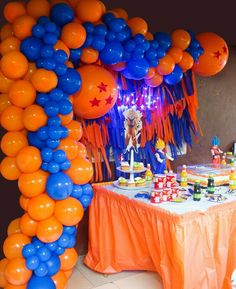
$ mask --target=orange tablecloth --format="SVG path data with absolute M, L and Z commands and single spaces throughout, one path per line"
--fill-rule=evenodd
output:
M 113 273 L 125 270 L 144 270 L 157 271 L 162 277 L 164 289 L 231 289 L 230 281 L 232 272 L 236 267 L 236 201 L 217 205 L 204 212 L 196 211 L 180 215 L 174 214 L 162 209 L 125 197 L 98 185 L 93 185 L 95 196 L 90 207 L 89 220 L 89 250 L 84 263 L 95 271 L 106 273 Z

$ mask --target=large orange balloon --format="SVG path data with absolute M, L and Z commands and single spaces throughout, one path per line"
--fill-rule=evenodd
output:
M 145 83 L 150 87 L 156 87 L 160 85 L 163 81 L 163 76 L 158 74 L 159 73 L 156 73 L 153 78 L 149 79 L 145 79 Z
M 93 175 L 93 167 L 91 163 L 87 159 L 78 157 L 72 160 L 71 161 L 71 165 L 70 169 L 66 171 L 66 172 L 75 184 L 79 184 L 80 185 L 88 183 L 91 179 Z
M 26 284 L 29 280 L 31 278 L 32 272 L 31 270 L 27 269 L 26 264 L 26 260 L 23 258 L 15 258 L 11 260 L 10 260 L 6 266 L 5 271 L 5 275 L 6 279 L 10 284 L 15 285 L 17 286 Z
M 77 143 L 78 147 L 78 156 L 82 158 L 86 158 L 87 156 L 87 152 L 86 148 L 84 144 L 80 142 Z
M 180 62 L 182 60 L 183 56 L 183 50 L 177 47 L 173 47 L 173 45 L 168 51 L 167 53 L 173 58 L 176 64 Z
M 16 18 L 13 23 L 13 31 L 15 35 L 18 39 L 23 40 L 28 37 L 31 36 L 33 27 L 36 23 L 36 20 L 32 17 L 28 15 L 24 15 Z
M 60 40 L 59 39 L 55 45 L 54 44 L 54 48 L 57 52 L 57 50 L 63 50 L 67 55 L 69 59 L 70 55 L 70 51 L 68 47 Z
M 0 286 L 1 288 L 5 288 L 6 284 L 7 286 L 7 281 L 5 277 L 5 270 L 7 263 L 8 265 L 9 260 L 5 258 L 3 259 L 1 259 L 0 262 Z
M 17 219 L 12 220 L 8 226 L 7 231 L 8 236 L 11 235 L 15 233 L 19 233 L 21 232 L 20 227 L 20 218 L 15 218 Z
M 30 199 L 28 206 L 28 213 L 30 217 L 36 221 L 41 221 L 47 219 L 52 216 L 53 212 L 54 214 L 55 205 L 55 201 L 46 194 L 42 194 L 40 195 L 39 195 Z
M 36 131 L 41 127 L 45 125 L 46 125 L 48 117 L 47 116 L 44 110 L 41 106 L 34 104 L 25 109 L 23 113 L 23 122 L 26 129 L 30 131 Z
M 5 109 L 6 108 L 11 105 L 10 101 L 7 94 L 0 94 L 0 117 L 2 113 Z
M 45 220 L 38 222 L 37 232 L 36 234 L 40 241 L 47 243 L 52 242 L 53 242 L 59 239 L 63 231 L 63 227 L 61 223 L 53 216 Z
M 3 137 L 1 141 L 1 148 L 4 154 L 5 154 L 12 157 L 16 156 L 20 150 L 24 147 L 28 145 L 28 141 L 25 135 L 21 132 L 7 132 Z
M 30 81 L 32 77 L 33 74 L 37 68 L 36 67 L 35 63 L 29 63 L 28 68 L 27 74 L 24 76 L 24 79 Z
M 83 133 L 82 128 L 82 126 L 80 122 L 73 120 L 68 124 L 67 123 L 66 127 L 68 130 L 69 134 L 68 136 L 73 139 L 77 141 L 81 139 Z
M 21 195 L 19 199 L 19 203 L 21 208 L 25 211 L 29 210 L 28 209 L 28 203 L 30 199 L 25 197 L 22 195 Z
M 229 52 L 227 45 L 223 38 L 214 33 L 208 32 L 204 32 L 206 33 L 201 33 L 196 36 L 197 39 L 204 50 L 204 53 L 199 57 L 198 61 L 194 63 L 193 70 L 198 74 L 201 76 L 211 76 L 216 74 L 220 72 L 225 66 L 228 60 Z
M 42 170 L 38 170 L 38 171 L 32 173 L 24 174 L 24 173 L 20 175 L 18 182 L 18 186 L 21 193 L 26 197 L 31 198 L 39 195 L 46 191 L 46 184 L 48 176 L 48 175 L 49 174 Z
M 134 18 L 130 18 L 127 22 L 127 24 L 130 28 L 133 36 L 137 34 L 141 34 L 145 36 L 148 30 L 148 25 L 146 21 L 142 18 L 138 17 L 132 17 Z
M 82 82 L 81 90 L 75 95 L 74 102 L 74 110 L 76 115 L 87 119 L 91 119 L 100 117 L 107 113 L 114 105 L 116 101 L 117 97 L 117 84 L 112 74 L 104 68 L 96 65 L 86 65 L 78 69 L 81 76 Z
M 23 119 L 23 109 L 20 108 L 12 105 L 10 105 L 4 110 L 1 116 L 1 123 L 2 127 L 9 131 L 18 131 L 23 129 L 24 128 Z
M 53 71 L 49 71 L 44 69 L 38 69 L 33 73 L 31 81 L 34 87 L 38 92 L 48 92 L 53 89 L 57 86 L 58 80 L 56 75 Z
M 123 18 L 126 22 L 128 19 L 128 14 L 124 9 L 120 8 L 115 8 L 111 10 L 118 14 L 118 17 L 121 18 Z
M 68 23 L 63 27 L 61 37 L 62 41 L 64 42 L 66 46 L 72 49 L 76 49 L 81 47 L 84 43 L 86 39 L 86 31 L 84 27 L 81 24 L 77 23 Z
M 66 138 L 61 140 L 58 149 L 65 151 L 66 155 L 69 160 L 71 160 L 77 157 L 79 152 L 78 147 L 77 141 L 73 139 L 70 137 L 66 137 Z
M 80 202 L 76 199 L 71 197 L 69 197 L 64 200 L 58 201 L 57 200 L 55 207 L 55 216 L 63 225 L 68 226 L 73 226 L 79 223 L 83 216 L 84 212 L 83 207 Z
M 10 36 L 12 37 L 9 37 L 2 41 L 2 43 L 0 45 L 0 52 L 3 56 L 4 55 L 9 52 L 17 50 L 18 51 L 19 51 L 20 45 L 20 41 L 16 37 Z
M 159 60 L 159 63 L 157 67 L 157 72 L 161 75 L 167 75 L 169 74 L 174 70 L 175 64 L 174 60 L 170 55 L 166 54 L 163 58 Z
M 26 11 L 23 3 L 16 1 L 8 3 L 7 3 L 4 8 L 3 13 L 6 20 L 11 23 L 18 17 L 26 14 Z
M 80 0 L 77 5 L 76 10 L 77 15 L 80 21 L 85 22 L 87 21 L 90 22 L 95 22 L 99 21 L 103 13 L 103 9 L 100 3 L 100 1 L 96 0 Z
M 68 280 L 66 275 L 65 275 L 63 271 L 58 271 L 58 273 L 52 276 L 52 279 L 56 287 L 56 289 L 66 289 L 67 287 Z
M 27 12 L 28 14 L 36 19 L 37 19 L 41 16 L 49 16 L 50 10 L 50 5 L 48 1 L 46 0 L 30 0 L 27 4 Z
M 13 29 L 11 24 L 7 23 L 6 24 L 2 26 L 0 33 L 0 37 L 2 41 L 3 40 L 14 35 Z
M 82 49 L 81 60 L 83 63 L 90 64 L 95 63 L 98 59 L 99 55 L 98 51 L 90 47 L 86 48 L 84 48 Z
M 25 245 L 30 243 L 30 238 L 24 234 L 20 233 L 16 233 L 8 236 L 5 240 L 3 246 L 3 252 L 7 259 L 11 259 L 19 257 L 22 257 L 22 250 Z
M 17 51 L 14 51 L 4 54 L 1 60 L 0 65 L 2 72 L 7 78 L 13 79 L 17 79 L 22 77 L 27 73 L 28 69 L 28 62 L 26 58 L 21 52 Z
M 30 82 L 26 80 L 18 80 L 11 84 L 10 88 L 9 89 L 9 98 L 12 104 L 24 108 L 34 103 L 36 98 L 36 92 L 34 88 Z
M 28 236 L 32 237 L 36 235 L 37 228 L 37 224 L 39 224 L 28 215 L 30 214 L 25 213 L 20 219 L 19 225 L 20 227 L 21 232 L 27 235 Z
M 59 256 L 61 263 L 61 270 L 66 271 L 72 269 L 76 264 L 78 259 L 78 255 L 74 248 L 67 248 L 63 254 Z
M 6 77 L 5 78 L 5 74 L 4 76 L 3 74 L 0 70 L 0 92 L 3 93 L 8 93 L 10 86 L 13 82 L 13 80 Z
M 40 168 L 42 161 L 41 157 L 40 152 L 36 147 L 31 146 L 27 146 L 22 149 L 19 152 L 16 157 L 16 162 L 19 169 L 24 173 L 31 173 L 36 172 Z
M 8 283 L 4 288 L 5 289 L 27 289 L 27 284 L 17 286 L 16 284 L 16 286 Z
M 186 31 L 182 29 L 178 29 L 174 31 L 173 31 L 171 35 L 172 45 L 181 49 L 184 50 L 188 47 L 191 41 L 191 37 L 189 33 Z
M 190 69 L 191 69 L 194 63 L 194 59 L 193 58 L 188 52 L 185 51 L 184 50 L 182 59 L 178 64 L 182 70 L 184 72 L 185 72 Z
M 17 180 L 19 177 L 21 173 L 16 163 L 16 158 L 12 157 L 6 157 L 2 160 L 1 165 L 1 173 L 4 178 L 8 180 Z

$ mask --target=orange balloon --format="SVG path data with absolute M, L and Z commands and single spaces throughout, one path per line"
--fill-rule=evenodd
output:
M 3 13 L 6 20 L 11 23 L 18 17 L 26 14 L 26 11 L 23 3 L 21 2 L 15 1 L 13 2 L 7 3 L 4 8 Z
M 150 87 L 156 87 L 160 85 L 163 81 L 163 76 L 158 74 L 157 72 L 151 79 L 145 79 L 145 83 Z
M 16 162 L 19 169 L 24 173 L 31 173 L 36 172 L 40 168 L 42 161 L 39 149 L 35 148 L 37 147 L 29 146 L 27 146 L 22 149 L 19 152 L 16 157 Z
M 137 34 L 141 34 L 145 36 L 148 31 L 148 25 L 146 21 L 142 18 L 138 17 L 132 17 L 134 18 L 130 18 L 127 22 L 127 24 L 130 28 L 133 36 Z
M 87 152 L 86 148 L 84 144 L 80 142 L 77 143 L 78 147 L 78 156 L 82 158 L 86 158 L 87 156 Z
M 87 64 L 91 64 L 97 61 L 99 56 L 99 55 L 98 51 L 93 49 L 94 48 L 89 47 L 87 48 L 83 48 L 82 51 L 81 57 L 81 61 Z
M 16 18 L 13 23 L 13 31 L 15 35 L 18 39 L 23 40 L 28 37 L 31 36 L 33 27 L 36 23 L 36 20 L 32 17 L 28 15 L 24 15 Z
M 189 33 L 186 31 L 182 29 L 178 29 L 174 31 L 173 31 L 171 35 L 172 45 L 173 46 L 177 47 L 183 50 L 185 50 L 189 45 L 191 41 L 191 37 Z
M 229 53 L 228 47 L 226 43 L 223 38 L 214 33 L 208 32 L 204 32 L 206 33 L 201 33 L 196 36 L 196 38 L 200 43 L 201 47 L 204 49 L 204 53 L 199 57 L 198 61 L 194 63 L 193 69 L 198 75 L 203 76 L 212 76 L 220 72 L 225 66 L 227 64 Z
M 15 233 L 21 233 L 20 226 L 20 218 L 15 218 L 17 219 L 12 220 L 8 226 L 7 231 L 7 235 L 9 236 Z
M 122 62 L 112 65 L 110 65 L 111 69 L 115 71 L 121 71 L 125 69 L 126 67 L 126 62 Z
M 7 284 L 7 286 L 3 289 L 27 289 L 27 284 L 23 285 L 16 286 L 11 284 Z
M 42 92 L 46 93 L 53 89 L 57 86 L 58 81 L 57 76 L 53 71 L 49 71 L 44 69 L 38 69 L 33 73 L 31 81 L 34 87 L 38 92 Z
M 153 67 L 149 68 L 147 75 L 146 74 L 145 79 L 149 79 L 153 78 L 156 72 L 155 73 L 155 68 L 151 68 Z
M 37 228 L 37 224 L 39 224 L 34 220 L 26 213 L 20 218 L 20 223 L 19 221 L 21 232 L 27 235 L 28 236 L 32 237 L 36 235 Z
M 63 272 L 67 278 L 70 278 L 73 273 L 73 269 L 71 269 L 69 270 L 63 271 Z
M 9 260 L 5 258 L 3 259 L 1 259 L 0 262 L 0 287 L 5 288 L 6 284 L 7 286 L 7 281 L 5 277 L 5 270 L 7 263 L 8 265 Z
M 7 23 L 6 24 L 2 26 L 0 34 L 0 37 L 2 41 L 5 39 L 14 35 L 13 28 L 11 24 Z
M 66 275 L 65 275 L 63 271 L 59 271 L 54 275 L 53 274 L 52 279 L 56 287 L 56 289 L 66 289 L 67 287 L 68 280 Z
M 66 46 L 72 49 L 76 49 L 81 47 L 84 43 L 86 39 L 86 31 L 84 27 L 81 24 L 77 23 L 69 23 L 65 25 L 62 30 L 61 37 L 62 41 L 64 42 Z
M 115 79 L 113 75 L 109 71 L 102 67 L 95 65 L 86 65 L 79 68 L 78 71 L 81 75 L 82 83 L 81 90 L 75 94 L 74 102 L 74 106 L 73 106 L 75 114 L 86 119 L 91 119 L 100 117 L 106 114 L 114 105 L 116 101 L 118 93 L 117 92 L 117 84 Z
M 17 51 L 13 51 L 3 55 L 3 56 L 1 60 L 0 65 L 2 72 L 7 78 L 14 79 L 18 79 L 22 77 L 27 73 L 28 69 L 28 62 L 26 58 L 21 52 Z
M 3 137 L 1 141 L 1 148 L 4 154 L 11 157 L 15 157 L 22 148 L 28 145 L 28 141 L 26 136 L 21 132 L 7 132 Z
M 72 160 L 77 157 L 79 152 L 78 147 L 77 141 L 69 137 L 66 137 L 60 141 L 60 145 L 59 145 L 58 149 L 65 151 L 66 155 L 69 160 Z
M 145 39 L 149 40 L 153 40 L 154 38 L 154 37 L 152 33 L 148 31 L 145 36 Z
M 28 14 L 36 19 L 37 19 L 41 16 L 49 16 L 50 12 L 50 5 L 48 1 L 46 0 L 30 0 L 27 4 L 27 12 Z
M 60 40 L 59 39 L 55 45 L 54 44 L 54 48 L 57 52 L 57 50 L 63 50 L 67 55 L 69 59 L 70 55 L 70 51 L 68 47 Z
M 37 68 L 36 67 L 35 63 L 29 63 L 28 69 L 27 73 L 24 77 L 25 80 L 29 80 L 30 81 L 34 72 L 35 72 Z
M 60 201 L 57 201 L 55 207 L 55 216 L 63 225 L 68 226 L 73 226 L 79 223 L 81 220 L 83 216 L 84 212 L 83 206 L 81 204 L 77 199 L 70 197 Z
M 61 223 L 53 216 L 49 218 L 38 223 L 37 232 L 36 234 L 39 239 L 41 241 L 46 243 L 53 242 L 59 239 L 63 231 L 63 227 Z
M 183 72 L 185 72 L 190 69 L 191 69 L 194 63 L 194 59 L 193 58 L 188 52 L 185 51 L 184 50 L 182 59 L 178 64 L 181 68 Z
M 25 197 L 22 195 L 21 195 L 19 199 L 19 203 L 21 208 L 25 211 L 29 210 L 28 209 L 28 203 L 30 199 Z
M 10 101 L 7 94 L 3 93 L 5 94 L 0 94 L 0 117 L 2 113 L 5 109 L 6 108 L 11 105 Z
M 17 166 L 16 162 L 16 158 L 10 157 L 6 157 L 2 160 L 1 165 L 1 173 L 4 178 L 8 180 L 17 180 L 19 177 L 21 173 Z
M 28 174 L 21 174 L 18 181 L 18 186 L 21 193 L 26 197 L 31 198 L 39 195 L 46 191 L 46 185 L 47 179 L 49 174 L 46 172 L 42 170 L 38 170 L 38 171 Z
M 11 84 L 10 88 L 9 89 L 9 98 L 12 104 L 24 108 L 31 105 L 35 102 L 36 96 L 36 92 L 34 88 L 30 82 L 26 80 L 18 80 Z
M 48 117 L 47 116 L 44 110 L 41 106 L 35 104 L 30 106 L 29 106 L 24 110 L 23 115 L 23 122 L 26 129 L 30 131 L 36 131 L 41 127 L 45 125 L 46 125 Z
M 170 74 L 174 69 L 175 65 L 174 59 L 169 55 L 167 53 L 164 57 L 159 60 L 159 63 L 157 67 L 157 72 L 161 75 L 166 75 Z
M 2 75 L 4 74 L 0 71 L 0 92 L 3 93 L 8 93 L 10 85 L 13 83 L 13 80 L 12 80 L 8 78 L 4 76 L 6 75 Z
M 72 62 L 71 61 L 67 61 L 66 64 L 68 68 L 74 68 L 74 66 Z
M 118 14 L 118 17 L 121 18 L 123 18 L 126 22 L 128 19 L 128 14 L 124 9 L 120 8 L 115 8 L 111 10 Z
M 12 105 L 10 105 L 2 112 L 1 119 L 1 123 L 2 127 L 9 131 L 18 131 L 23 129 L 24 128 L 23 119 L 23 109 L 20 108 Z
M 61 119 L 62 123 L 62 125 L 66 125 L 70 123 L 72 120 L 74 116 L 73 110 L 70 114 L 66 115 L 60 115 L 59 113 L 59 118 Z
M 12 259 L 19 257 L 22 257 L 22 250 L 25 245 L 30 243 L 30 238 L 24 234 L 20 233 L 16 233 L 8 236 L 5 240 L 3 246 L 3 251 L 6 258 L 11 260 Z
M 97 0 L 80 0 L 77 5 L 76 10 L 77 15 L 80 21 L 85 22 L 87 21 L 90 22 L 95 22 L 99 21 L 103 14 L 103 8 L 99 1 Z
M 106 8 L 105 4 L 101 1 L 99 1 L 100 4 L 102 8 L 102 14 L 105 14 L 106 10 Z
M 69 137 L 72 139 L 76 140 L 77 141 L 81 139 L 83 132 L 81 123 L 77 121 L 73 120 L 68 124 L 66 125 L 66 129 L 67 128 L 69 133 L 68 136 Z
M 33 272 L 26 267 L 26 262 L 24 258 L 15 258 L 11 260 L 10 260 L 6 266 L 5 273 L 6 280 L 11 284 L 16 286 L 23 285 L 27 283 L 31 277 L 32 273 Z
M 76 264 L 78 259 L 78 255 L 74 248 L 67 248 L 63 254 L 59 256 L 61 263 L 61 267 L 60 269 L 64 271 L 71 270 Z
M 82 158 L 78 157 L 72 160 L 71 161 L 71 165 L 70 169 L 66 171 L 66 172 L 71 179 L 72 179 L 73 183 L 81 185 L 84 184 L 88 183 L 91 179 L 93 175 L 93 167 L 89 160 Z
M 20 45 L 20 41 L 16 37 L 10 36 L 12 37 L 9 37 L 2 41 L 0 45 L 0 52 L 3 56 L 4 55 L 9 52 L 14 51 L 19 51 Z
M 183 50 L 177 47 L 171 47 L 168 51 L 167 53 L 173 58 L 176 64 L 180 62 L 182 60 L 183 56 Z
M 41 221 L 47 219 L 52 216 L 53 212 L 54 214 L 55 205 L 55 201 L 51 198 L 45 193 L 37 196 L 30 199 L 28 206 L 28 213 L 30 217 L 36 221 Z

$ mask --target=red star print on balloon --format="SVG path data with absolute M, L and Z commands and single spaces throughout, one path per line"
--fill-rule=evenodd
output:
M 228 53 L 228 50 L 226 46 L 224 46 L 223 49 L 223 53 Z
M 111 95 L 107 98 L 106 99 L 106 105 L 109 104 L 111 104 L 113 99 L 113 97 L 111 97 Z
M 221 54 L 222 53 L 218 50 L 217 52 L 214 52 L 214 58 L 215 56 L 218 60 L 220 58 Z
M 99 102 L 100 104 L 101 100 L 99 100 L 95 97 L 94 99 L 90 101 L 92 107 L 96 106 L 99 107 Z
M 99 89 L 99 93 L 104 92 L 108 91 L 107 90 L 107 86 L 109 85 L 107 85 L 102 82 L 101 83 L 99 86 L 97 86 Z

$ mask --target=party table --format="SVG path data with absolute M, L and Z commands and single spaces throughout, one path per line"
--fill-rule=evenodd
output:
M 89 244 L 88 253 L 85 259 L 85 264 L 93 270 L 107 274 L 119 272 L 123 270 L 146 270 L 158 272 L 162 278 L 164 289 L 231 289 L 230 281 L 232 273 L 236 267 L 236 197 L 227 195 L 227 200 L 222 203 L 209 202 L 205 197 L 199 203 L 189 199 L 183 203 L 168 202 L 159 204 L 151 204 L 149 200 L 133 198 L 137 191 L 128 191 L 119 189 L 108 183 L 93 185 L 95 195 L 89 210 Z M 227 189 L 222 187 L 218 190 L 223 193 Z

